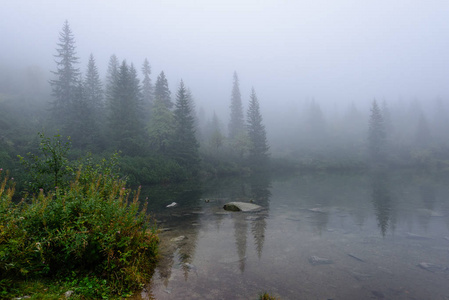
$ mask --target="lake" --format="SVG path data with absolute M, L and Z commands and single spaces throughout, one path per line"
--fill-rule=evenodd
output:
M 157 186 L 146 188 L 142 191 L 143 198 L 148 196 L 149 210 L 156 219 L 160 230 L 162 257 L 150 285 L 136 298 L 149 299 L 255 299 L 265 291 L 282 299 L 449 299 L 449 179 L 445 177 L 425 173 L 377 171 L 367 173 L 304 173 L 292 175 L 253 176 L 218 180 L 200 184 Z M 225 211 L 222 206 L 229 201 L 251 202 L 262 206 L 263 210 L 250 213 Z M 174 201 L 176 206 L 167 208 Z

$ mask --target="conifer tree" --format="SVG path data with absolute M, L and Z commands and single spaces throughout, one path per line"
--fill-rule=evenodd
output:
M 186 94 L 187 98 L 189 107 L 190 107 L 192 118 L 193 116 L 194 121 L 194 125 L 195 135 L 197 139 L 197 141 L 200 141 L 201 137 L 201 135 L 199 121 L 200 123 L 199 118 L 197 113 L 195 101 L 192 94 L 191 90 L 188 88 L 187 87 Z
M 153 87 L 150 76 L 151 74 L 151 67 L 147 59 L 145 59 L 145 60 L 142 67 L 143 78 L 142 83 L 142 97 L 143 105 L 147 113 L 149 113 L 153 104 Z
M 372 162 L 381 162 L 385 157 L 386 138 L 386 134 L 384 120 L 379 107 L 375 99 L 372 104 L 369 125 L 368 144 L 369 142 L 369 152 Z
M 109 104 L 109 116 L 108 120 L 110 137 L 114 144 L 117 150 L 121 150 L 126 154 L 135 155 L 142 151 L 144 144 L 142 112 L 140 93 L 140 87 L 135 68 L 127 65 L 126 61 L 123 61 L 118 72 L 116 85 L 113 88 L 111 98 Z
M 95 145 L 98 134 L 96 118 L 92 104 L 88 98 L 85 85 L 80 80 L 76 89 L 75 90 L 75 96 L 72 101 L 71 106 L 71 118 L 66 120 L 67 128 L 64 133 L 71 137 L 73 147 L 80 149 L 92 149 Z
M 223 136 L 220 124 L 218 117 L 214 110 L 210 131 L 211 129 L 209 140 L 209 144 L 212 150 L 215 152 L 219 151 L 219 150 L 223 145 L 224 140 L 224 136 Z
M 168 150 L 170 146 L 170 142 L 173 138 L 174 128 L 174 121 L 173 112 L 169 110 L 163 100 L 159 98 L 156 98 L 154 103 L 152 116 L 147 126 L 149 143 L 152 150 L 161 154 L 165 154 Z
M 249 105 L 247 113 L 247 125 L 248 135 L 250 143 L 249 150 L 249 159 L 252 166 L 261 166 L 267 163 L 269 146 L 268 145 L 266 135 L 266 131 L 263 122 L 262 116 L 260 110 L 259 104 L 254 88 L 253 88 L 251 92 Z
M 101 118 L 101 115 L 104 109 L 104 103 L 103 99 L 104 99 L 103 87 L 96 64 L 95 60 L 92 53 L 89 58 L 86 74 L 84 80 L 84 85 L 85 95 L 90 105 L 94 112 L 94 114 L 97 118 Z
M 175 123 L 174 137 L 172 147 L 173 156 L 180 165 L 187 167 L 194 172 L 198 171 L 199 163 L 199 145 L 195 136 L 194 118 L 192 114 L 188 93 L 182 80 L 181 81 L 177 93 L 174 113 Z
M 236 72 L 234 72 L 233 79 L 233 86 L 232 90 L 230 110 L 231 110 L 229 123 L 228 130 L 228 136 L 231 142 L 238 138 L 245 129 L 243 110 L 238 76 Z
M 75 39 L 69 25 L 68 21 L 66 20 L 60 33 L 58 46 L 56 55 L 55 55 L 57 67 L 56 71 L 52 72 L 56 77 L 56 79 L 50 81 L 52 88 L 52 93 L 55 99 L 52 103 L 52 116 L 57 125 L 63 127 L 67 125 L 66 122 L 72 118 L 71 114 L 72 110 L 71 106 L 75 99 L 80 80 L 80 72 L 77 66 L 79 58 L 76 55 Z
M 106 102 L 110 102 L 113 96 L 114 87 L 116 86 L 118 78 L 119 66 L 119 61 L 116 55 L 112 55 L 110 58 L 107 71 L 106 79 L 105 94 Z
M 168 86 L 168 82 L 163 71 L 162 71 L 158 77 L 155 85 L 154 92 L 154 98 L 161 101 L 165 104 L 168 109 L 172 109 L 173 105 L 173 103 L 171 100 L 171 93 Z
M 103 115 L 104 113 L 103 92 L 102 85 L 93 55 L 91 53 L 89 60 L 85 77 L 82 86 L 82 90 L 79 95 L 80 99 L 75 100 L 78 108 L 73 111 L 81 110 L 78 113 L 77 120 L 82 122 L 87 125 L 81 133 L 82 137 L 80 143 L 83 148 L 88 147 L 88 148 L 99 147 L 102 145 L 100 127 L 104 119 Z M 77 141 L 75 138 L 73 141 L 75 148 L 77 145 Z

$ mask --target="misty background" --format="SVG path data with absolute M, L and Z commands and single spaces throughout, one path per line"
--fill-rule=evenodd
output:
M 84 74 L 90 53 L 94 55 L 102 79 L 104 79 L 109 58 L 112 54 L 140 68 L 145 58 L 150 61 L 153 84 L 159 72 L 164 71 L 173 95 L 179 82 L 183 80 L 192 92 L 198 113 L 202 113 L 205 120 L 210 120 L 215 110 L 225 131 L 229 120 L 229 110 L 233 71 L 239 74 L 243 105 L 246 111 L 252 86 L 256 90 L 273 154 L 287 152 L 292 143 L 310 142 L 311 133 L 306 125 L 330 134 L 337 141 L 342 141 L 337 129 L 346 126 L 359 133 L 353 140 L 363 139 L 368 127 L 369 108 L 373 99 L 387 104 L 397 123 L 408 132 L 409 140 L 414 133 L 421 111 L 428 122 L 435 119 L 438 112 L 444 118 L 449 96 L 448 82 L 449 76 L 449 3 L 445 1 L 255 1 L 202 1 L 34 1 L 4 1 L 0 11 L 0 39 L 2 43 L 0 54 L 0 90 L 2 94 L 28 93 L 38 101 L 51 102 L 49 81 L 55 68 L 56 44 L 64 21 L 68 20 L 75 39 L 80 69 Z M 341 121 L 346 118 L 355 122 L 347 126 Z M 308 119 L 313 119 L 316 124 L 312 126 Z

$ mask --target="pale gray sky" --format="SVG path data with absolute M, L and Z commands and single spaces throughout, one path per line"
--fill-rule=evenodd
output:
M 145 57 L 149 59 L 153 72 L 153 81 L 161 70 L 165 71 L 173 92 L 182 77 L 191 89 L 199 104 L 218 101 L 213 106 L 218 110 L 228 110 L 233 70 L 237 71 L 241 80 L 241 89 L 244 102 L 248 101 L 251 86 L 255 87 L 262 107 L 268 108 L 274 103 L 300 101 L 312 96 L 320 103 L 371 101 L 374 97 L 395 100 L 399 97 L 405 98 L 433 99 L 437 96 L 449 99 L 449 1 L 445 0 L 375 0 L 316 0 L 312 1 L 292 0 L 158 0 L 123 1 L 113 0 L 54 0 L 2 0 L 0 6 L 0 67 L 13 63 L 22 66 L 36 64 L 49 71 L 55 68 L 53 56 L 63 23 L 67 18 L 76 39 L 77 49 L 84 71 L 90 52 L 94 55 L 103 74 L 111 53 L 135 64 L 139 69 Z

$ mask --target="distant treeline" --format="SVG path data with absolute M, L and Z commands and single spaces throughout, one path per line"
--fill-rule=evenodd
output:
M 70 137 L 71 145 L 70 159 L 79 159 L 89 152 L 99 161 L 117 151 L 121 152 L 121 172 L 129 177 L 131 183 L 141 184 L 180 181 L 201 176 L 215 176 L 253 172 L 269 169 L 335 169 L 364 168 L 374 163 L 400 167 L 428 167 L 446 169 L 449 165 L 449 119 L 443 100 L 434 100 L 432 110 L 416 101 L 411 103 L 397 102 L 390 106 L 386 101 L 373 101 L 371 109 L 359 110 L 354 103 L 344 112 L 337 109 L 322 108 L 316 100 L 307 101 L 302 108 L 288 109 L 277 108 L 277 114 L 268 114 L 268 139 L 257 96 L 253 88 L 246 113 L 243 108 L 238 75 L 234 73 L 230 102 L 229 123 L 225 131 L 219 114 L 214 112 L 211 116 L 205 116 L 204 111 L 197 109 L 192 93 L 181 79 L 174 96 L 170 90 L 167 78 L 162 70 L 153 83 L 150 62 L 145 59 L 140 69 L 125 60 L 120 61 L 114 54 L 110 57 L 105 80 L 101 79 L 93 53 L 89 58 L 85 71 L 81 72 L 74 36 L 68 22 L 64 23 L 56 47 L 55 60 L 56 64 L 49 82 L 41 79 L 46 76 L 36 68 L 28 68 L 22 78 L 15 81 L 3 73 L 0 84 L 0 167 L 17 174 L 23 172 L 17 158 L 18 154 L 37 153 L 39 141 L 38 132 L 43 132 L 48 136 L 56 134 Z
M 113 54 L 110 58 L 105 81 L 101 80 L 94 56 L 90 55 L 85 73 L 80 71 L 74 36 L 67 20 L 60 33 L 55 56 L 56 65 L 50 84 L 52 95 L 38 105 L 33 91 L 25 93 L 18 89 L 0 95 L 1 116 L 0 127 L 0 167 L 11 169 L 18 168 L 16 154 L 37 153 L 38 143 L 37 132 L 45 132 L 46 136 L 55 135 L 70 137 L 72 158 L 80 158 L 88 152 L 99 159 L 117 151 L 121 153 L 121 170 L 133 183 L 146 183 L 180 181 L 201 175 L 206 176 L 246 172 L 267 168 L 269 148 L 257 97 L 253 88 L 249 105 L 245 119 L 239 87 L 238 75 L 234 73 L 234 83 L 232 91 L 230 124 L 228 137 L 223 132 L 218 118 L 215 113 L 211 122 L 201 128 L 192 93 L 181 79 L 174 98 L 169 88 L 168 81 L 163 71 L 158 75 L 154 85 L 151 76 L 151 66 L 146 58 L 140 70 L 141 80 L 135 66 L 125 60 L 121 61 Z M 31 70 L 26 83 L 39 80 Z

